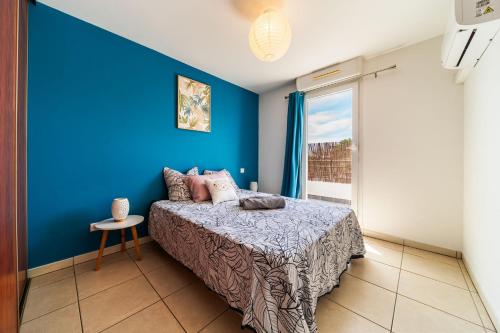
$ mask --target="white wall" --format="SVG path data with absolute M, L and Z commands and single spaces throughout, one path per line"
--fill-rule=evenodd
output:
M 436 38 L 365 61 L 365 73 L 397 63 L 399 69 L 381 74 L 378 79 L 364 78 L 360 85 L 360 162 L 359 217 L 363 228 L 450 249 L 461 250 L 463 182 L 463 87 L 453 83 L 453 72 L 442 69 L 440 59 L 441 38 Z M 259 120 L 259 180 L 262 191 L 278 193 L 281 185 L 286 127 L 286 103 L 283 96 L 294 89 L 294 85 L 260 95 Z
M 497 328 L 500 327 L 500 268 L 498 264 L 500 224 L 500 108 L 500 37 L 497 36 L 477 66 L 466 80 L 464 93 L 465 97 L 464 114 L 464 216 L 463 255 L 481 295 Z
M 259 167 L 258 171 L 259 175 L 259 191 L 279 194 L 281 191 L 281 186 L 283 174 L 284 155 L 286 138 L 287 116 L 288 101 L 283 97 L 296 90 L 295 84 L 291 84 L 286 86 L 261 95 L 259 97 Z
M 366 78 L 362 80 L 360 88 L 360 122 L 361 193 L 362 215 L 364 228 L 419 242 L 455 250 L 462 250 L 463 154 L 463 86 L 454 84 L 454 72 L 442 69 L 440 62 L 441 38 L 439 37 L 368 60 L 363 71 L 368 72 L 395 64 L 399 67 L 394 71 L 381 73 L 378 79 Z

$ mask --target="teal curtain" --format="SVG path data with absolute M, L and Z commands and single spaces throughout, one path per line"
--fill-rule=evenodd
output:
M 297 198 L 301 196 L 301 169 L 302 155 L 304 114 L 304 97 L 302 93 L 298 92 L 294 92 L 288 95 L 288 111 L 287 130 L 286 141 L 285 158 L 283 176 L 281 194 L 288 197 Z

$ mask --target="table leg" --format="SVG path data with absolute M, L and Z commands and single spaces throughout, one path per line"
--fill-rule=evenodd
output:
M 121 252 L 125 252 L 126 248 L 125 241 L 125 229 L 121 229 Z
M 134 226 L 131 227 L 132 236 L 134 241 L 136 256 L 137 256 L 137 260 L 141 260 L 141 256 L 139 240 L 138 240 L 136 227 Z
M 94 270 L 98 271 L 100 269 L 103 253 L 108 236 L 109 231 L 108 230 L 104 230 L 102 233 L 100 246 L 98 256 L 96 262 L 96 269 Z

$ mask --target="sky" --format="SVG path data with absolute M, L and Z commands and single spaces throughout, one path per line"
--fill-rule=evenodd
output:
M 352 138 L 352 90 L 348 90 L 324 96 L 310 99 L 308 106 L 308 143 L 329 142 L 337 142 L 348 138 Z

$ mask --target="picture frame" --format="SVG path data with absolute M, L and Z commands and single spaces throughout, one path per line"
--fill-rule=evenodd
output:
M 177 128 L 181 129 L 204 132 L 211 133 L 211 86 L 202 82 L 181 75 L 177 75 Z

